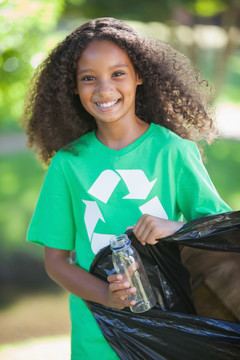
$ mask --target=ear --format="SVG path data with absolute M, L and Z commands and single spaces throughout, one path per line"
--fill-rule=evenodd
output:
M 77 95 L 79 94 L 78 89 L 76 87 L 74 90 L 74 94 Z
M 139 85 L 143 84 L 143 81 L 139 75 L 137 73 L 136 77 L 137 85 Z

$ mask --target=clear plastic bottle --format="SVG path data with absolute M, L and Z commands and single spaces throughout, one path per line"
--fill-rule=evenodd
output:
M 110 239 L 110 244 L 112 251 L 112 259 L 114 267 L 117 273 L 123 275 L 123 279 L 128 281 L 131 287 L 136 287 L 136 292 L 127 296 L 129 300 L 135 300 L 135 304 L 132 306 L 130 308 L 132 312 L 139 313 L 147 311 L 153 307 L 157 303 L 154 295 L 148 278 L 140 257 L 136 249 L 132 246 L 130 240 L 126 234 L 121 235 L 116 237 L 115 236 Z

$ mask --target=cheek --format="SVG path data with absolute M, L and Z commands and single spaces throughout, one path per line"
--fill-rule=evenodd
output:
M 84 90 L 80 90 L 80 88 L 78 93 L 80 101 L 83 107 L 90 115 L 94 116 L 92 99 L 92 92 Z
M 137 85 L 133 82 L 129 83 L 130 82 L 126 83 L 124 87 L 124 91 L 125 95 L 127 95 L 129 99 L 135 98 L 136 93 L 136 89 Z
M 91 96 L 89 92 L 90 91 L 87 91 L 84 89 L 79 88 L 78 93 L 80 100 L 83 106 L 85 107 L 85 103 L 87 106 L 87 104 L 90 100 Z

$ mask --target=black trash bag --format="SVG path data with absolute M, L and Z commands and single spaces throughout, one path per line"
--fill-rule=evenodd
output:
M 139 314 L 132 313 L 129 308 L 118 310 L 105 307 L 99 304 L 88 302 L 87 303 L 106 339 L 122 360 L 156 360 L 160 359 L 187 360 L 199 360 L 240 359 L 240 325 L 232 322 L 213 319 L 205 317 L 197 316 L 191 296 L 190 277 L 188 272 L 181 263 L 179 245 L 222 251 L 229 251 L 240 252 L 240 211 L 206 216 L 187 223 L 177 232 L 171 236 L 159 239 L 157 244 L 144 246 L 137 240 L 132 232 L 128 230 L 128 235 L 141 257 L 157 300 L 156 306 L 147 312 Z M 106 281 L 108 275 L 115 272 L 111 257 L 111 250 L 109 246 L 98 253 L 91 266 L 90 272 Z
M 191 221 L 187 223 L 178 231 L 172 235 L 158 240 L 162 246 L 166 245 L 175 244 L 187 246 L 201 249 L 210 250 L 221 251 L 240 252 L 240 211 L 234 211 L 213 215 L 206 216 Z
M 162 311 L 156 307 L 145 313 L 137 314 L 132 313 L 125 308 L 124 310 L 117 310 L 104 307 L 98 304 L 94 304 L 89 306 L 97 322 L 106 339 L 118 355 L 123 360 L 229 360 L 236 360 L 240 358 L 240 325 L 235 323 L 190 315 Z

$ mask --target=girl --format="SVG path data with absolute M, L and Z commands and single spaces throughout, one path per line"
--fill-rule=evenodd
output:
M 132 304 L 126 297 L 135 290 L 118 275 L 110 275 L 107 283 L 87 272 L 96 253 L 108 244 L 110 236 L 125 232 L 127 227 L 134 226 L 133 231 L 142 244 L 155 244 L 157 238 L 169 235 L 181 228 L 183 215 L 186 221 L 209 214 L 230 211 L 229 207 L 220 199 L 203 165 L 196 145 L 191 140 L 212 139 L 216 133 L 208 106 L 208 86 L 191 67 L 188 59 L 166 44 L 140 37 L 133 29 L 121 21 L 111 18 L 101 18 L 86 23 L 77 29 L 55 48 L 37 71 L 25 108 L 25 127 L 30 146 L 34 146 L 43 163 L 50 164 L 28 232 L 28 240 L 43 245 L 45 249 L 45 266 L 50 277 L 64 288 L 71 292 L 70 303 L 72 326 L 72 359 L 95 359 L 100 353 L 104 360 L 119 358 L 105 340 L 84 300 L 89 300 L 114 308 L 121 309 Z M 70 262 L 70 253 L 76 249 L 75 265 Z

